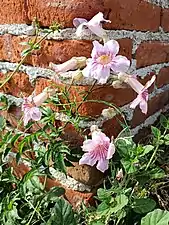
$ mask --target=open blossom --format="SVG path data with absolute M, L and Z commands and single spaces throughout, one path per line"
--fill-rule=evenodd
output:
M 97 169 L 101 171 L 101 172 L 105 172 L 108 168 L 108 166 L 109 158 L 110 160 L 115 152 L 115 147 L 114 145 L 106 135 L 98 129 L 92 129 L 92 127 L 91 126 L 92 139 L 84 140 L 82 148 L 84 152 L 86 152 L 82 157 L 79 162 L 80 166 L 82 164 L 86 164 L 92 166 L 94 166 L 97 162 Z
M 117 55 L 119 51 L 119 46 L 118 42 L 114 40 L 111 40 L 102 45 L 97 41 L 93 41 L 94 46 L 91 54 L 92 58 L 88 59 L 87 63 L 87 67 L 83 70 L 83 75 L 86 77 L 90 78 L 90 77 L 94 78 L 101 84 L 102 84 L 106 83 L 110 75 L 110 73 L 111 69 L 114 73 L 125 72 L 127 71 L 130 65 L 130 61 L 125 57 L 120 55 Z
M 73 25 L 77 28 L 76 33 L 77 36 L 81 36 L 83 32 L 83 28 L 85 27 L 85 28 L 87 27 L 89 32 L 91 31 L 93 33 L 102 38 L 106 36 L 106 32 L 105 31 L 102 27 L 101 21 L 102 22 L 106 22 L 111 23 L 111 21 L 109 20 L 104 19 L 103 17 L 103 13 L 100 12 L 94 16 L 90 21 L 85 20 L 87 19 L 79 18 L 75 18 L 73 21 Z
M 62 72 L 66 72 L 70 70 L 80 69 L 85 67 L 86 65 L 86 57 L 72 57 L 71 59 L 61 64 L 55 64 L 51 62 L 49 65 L 50 68 L 54 70 L 54 71 L 58 73 Z
M 121 73 L 118 77 L 126 83 L 131 86 L 132 89 L 138 93 L 138 94 L 135 100 L 131 103 L 130 108 L 131 108 L 135 109 L 138 104 L 140 108 L 142 112 L 142 113 L 147 114 L 148 108 L 148 89 L 154 82 L 156 78 L 155 74 L 144 86 L 137 80 L 136 76 L 132 75 L 129 75 Z
M 26 126 L 31 119 L 35 121 L 39 121 L 41 118 L 42 114 L 39 108 L 38 107 L 49 97 L 49 93 L 46 88 L 43 92 L 38 95 L 34 97 L 33 96 L 25 97 L 22 106 L 22 110 L 24 113 L 23 122 L 24 120 L 24 126 Z

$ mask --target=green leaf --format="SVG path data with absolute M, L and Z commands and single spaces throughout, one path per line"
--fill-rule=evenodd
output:
M 136 159 L 134 160 L 130 160 L 122 159 L 121 162 L 126 172 L 129 174 L 133 173 L 137 171 L 137 164 L 140 162 Z
M 135 212 L 141 214 L 147 213 L 151 211 L 155 208 L 156 204 L 156 203 L 153 199 L 147 198 L 142 198 L 138 199 L 134 199 L 134 201 L 132 207 L 134 211 Z
M 155 211 L 148 213 L 143 219 L 142 217 L 141 224 L 142 225 L 168 225 L 169 221 L 169 213 L 168 211 L 164 211 L 160 209 L 158 209 L 154 210 Z
M 112 197 L 111 198 L 111 194 L 112 194 L 110 190 L 102 189 L 104 188 L 99 188 L 97 191 L 97 195 L 99 199 L 99 200 L 103 201 L 107 201 L 105 200 L 110 201 Z
M 53 209 L 52 208 L 51 216 L 47 223 L 47 225 L 76 225 L 76 223 L 73 211 L 71 206 L 67 201 L 62 198 L 58 198 L 58 199 Z
M 154 148 L 154 146 L 150 145 L 145 145 L 147 146 L 143 146 L 144 151 L 143 154 L 140 155 L 143 156 L 147 154 L 153 150 Z
M 116 202 L 116 206 L 110 209 L 111 213 L 116 213 L 123 208 L 128 204 L 128 197 L 126 195 L 122 194 L 120 195 L 118 195 L 115 199 Z
M 47 200 L 50 201 L 54 201 L 59 197 L 62 195 L 64 195 L 65 191 L 65 189 L 61 187 L 52 187 L 48 193 L 47 194 Z
M 0 130 L 1 132 L 4 128 L 6 124 L 6 123 L 5 119 L 1 116 L 0 117 Z
M 155 137 L 159 139 L 161 136 L 161 131 L 157 128 L 153 126 L 152 125 L 151 130 L 154 136 Z

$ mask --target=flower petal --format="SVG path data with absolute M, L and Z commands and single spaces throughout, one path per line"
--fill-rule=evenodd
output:
M 110 75 L 110 68 L 106 67 L 107 66 L 103 66 L 99 64 L 95 67 L 97 68 L 93 71 L 90 72 L 92 73 L 94 78 L 99 82 L 97 83 L 104 84 L 107 82 L 107 81 Z
M 30 111 L 26 111 L 25 110 L 23 119 L 24 123 L 24 125 L 25 127 L 28 123 L 30 119 L 31 121 L 31 116 L 29 112 Z
M 106 36 L 106 32 L 102 27 L 101 22 L 112 22 L 109 20 L 107 20 L 103 18 L 103 13 L 100 12 L 94 16 L 87 24 L 88 28 L 95 34 L 100 37 L 102 37 Z
M 102 159 L 98 161 L 96 168 L 102 172 L 104 173 L 108 168 L 108 163 L 110 162 L 106 159 L 104 160 Z
M 140 103 L 140 105 L 139 105 L 142 112 L 142 113 L 147 114 L 148 109 L 148 105 L 146 101 L 144 100 L 143 99 Z
M 145 85 L 144 89 L 148 89 L 154 82 L 156 80 L 156 76 L 155 75 L 151 78 L 152 79 L 148 81 Z
M 112 53 L 112 55 L 116 56 L 118 54 L 119 50 L 120 47 L 118 42 L 114 40 L 111 40 L 107 42 L 104 44 L 104 46 L 107 50 L 108 51 Z
M 36 107 L 32 107 L 30 110 L 30 115 L 32 119 L 32 120 L 37 121 L 39 121 L 41 118 L 42 114 L 40 110 L 38 110 L 40 109 Z
M 86 139 L 83 143 L 82 150 L 86 152 L 92 151 L 95 146 L 93 143 L 93 140 L 89 139 L 87 141 Z
M 102 55 L 103 53 L 104 55 L 105 50 L 103 45 L 102 45 L 97 41 L 93 41 L 93 49 L 91 54 L 92 58 L 98 57 Z
M 104 19 L 103 14 L 104 13 L 100 12 L 94 16 L 88 23 L 90 25 L 98 25 L 102 22 L 106 22 L 111 23 L 111 21 L 109 20 Z
M 107 159 L 111 159 L 115 152 L 115 145 L 112 143 L 110 143 L 107 154 Z
M 89 153 L 85 153 L 79 161 L 79 165 L 86 164 L 87 165 L 94 166 L 95 163 L 96 165 L 97 159 L 97 158 L 91 156 L 93 155 Z
M 142 98 L 140 94 L 139 93 L 135 100 L 134 99 L 130 106 L 130 108 L 135 109 L 137 105 L 139 105 L 142 100 Z
M 77 28 L 80 24 L 89 22 L 85 19 L 83 18 L 74 18 L 73 21 L 73 25 Z
M 118 73 L 119 72 L 125 72 L 129 69 L 130 63 L 130 62 L 126 57 L 119 55 L 115 57 L 114 56 L 113 62 L 111 66 L 111 68 L 114 72 Z

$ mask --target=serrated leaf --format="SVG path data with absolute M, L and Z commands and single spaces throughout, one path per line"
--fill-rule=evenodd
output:
M 76 225 L 76 223 L 73 211 L 71 206 L 67 201 L 62 198 L 58 198 L 58 199 L 53 209 L 52 210 L 51 214 L 51 218 L 48 220 L 47 225 Z
M 150 145 L 145 145 L 147 146 L 143 146 L 144 151 L 143 154 L 140 155 L 143 156 L 147 154 L 153 150 L 154 148 L 154 146 Z
M 132 207 L 134 211 L 135 212 L 141 214 L 147 213 L 151 211 L 155 208 L 156 204 L 156 203 L 153 199 L 147 198 L 142 198 L 138 199 L 135 199 L 133 203 Z
M 169 213 L 168 211 L 164 211 L 160 209 L 158 209 L 154 210 L 155 211 L 148 213 L 143 219 L 142 217 L 141 224 L 142 225 L 168 225 L 169 223 Z

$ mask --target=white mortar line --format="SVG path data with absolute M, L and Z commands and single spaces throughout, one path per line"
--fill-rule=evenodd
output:
M 119 39 L 128 38 L 132 40 L 136 40 L 137 44 L 143 41 L 150 41 L 154 40 L 161 41 L 168 41 L 169 39 L 169 32 L 164 32 L 162 28 L 161 29 L 160 27 L 158 32 L 153 32 L 149 31 L 145 32 L 144 31 L 116 30 L 106 30 L 107 33 L 110 39 Z M 3 24 L 1 25 L 0 26 L 0 35 L 7 34 L 17 35 L 22 35 L 31 36 L 35 34 L 35 30 L 33 26 L 24 24 Z M 60 32 L 56 31 L 48 36 L 47 39 L 60 40 L 70 40 L 74 39 L 79 40 L 90 40 L 99 39 L 97 36 L 93 35 L 85 35 L 81 38 L 76 36 L 76 32 L 75 34 L 76 29 L 74 28 L 65 28 L 67 29 L 62 29 Z M 40 36 L 44 35 L 43 30 L 43 28 Z
M 21 72 L 22 72 L 26 73 L 29 77 L 30 82 L 32 83 L 34 82 L 36 78 L 49 78 L 49 79 L 53 78 L 56 74 L 55 72 L 49 69 L 45 69 L 40 67 L 37 67 L 22 65 L 19 70 Z M 151 72 L 155 72 L 157 76 L 159 72 L 163 67 L 167 67 L 169 66 L 169 62 L 167 63 L 156 64 L 142 68 L 136 70 L 136 60 L 132 60 L 132 64 L 128 72 L 132 74 L 134 73 L 142 78 L 143 78 L 148 74 Z M 14 71 L 18 64 L 17 63 L 1 62 L 0 63 L 0 72 L 4 73 L 5 74 L 10 71 Z M 72 73 L 74 73 L 74 71 L 71 71 L 66 73 L 65 72 L 66 76 L 62 76 L 60 75 L 59 77 L 62 82 L 66 84 L 70 84 L 72 77 Z M 93 83 L 93 79 L 90 79 L 84 78 L 79 81 L 75 81 L 74 84 L 75 85 L 90 85 Z
M 169 1 L 167 0 L 146 0 L 146 1 L 155 5 L 160 6 L 163 8 L 169 8 Z

